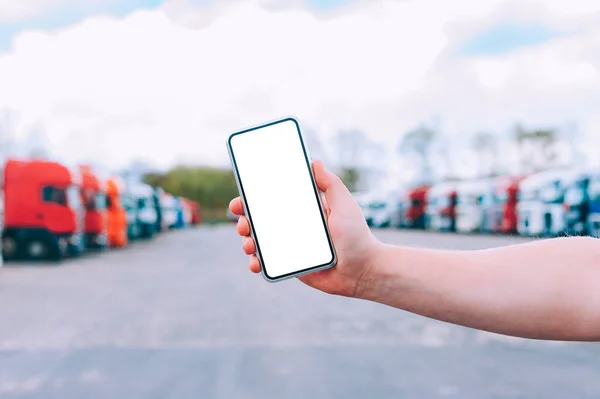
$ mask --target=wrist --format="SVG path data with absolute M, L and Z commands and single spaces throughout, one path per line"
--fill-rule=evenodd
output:
M 354 294 L 354 298 L 380 302 L 381 296 L 385 288 L 386 282 L 389 282 L 391 269 L 390 262 L 391 252 L 397 251 L 398 247 L 393 246 L 377 242 L 367 263 L 365 266 L 364 271 L 356 285 L 356 290 Z

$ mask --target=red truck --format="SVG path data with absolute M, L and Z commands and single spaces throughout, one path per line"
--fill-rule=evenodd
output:
M 107 243 L 107 228 L 106 205 L 106 184 L 102 184 L 100 180 L 93 172 L 92 168 L 88 166 L 80 166 L 81 178 L 81 196 L 83 205 L 85 209 L 85 220 L 84 224 L 85 242 L 86 248 L 104 248 Z
M 188 206 L 191 212 L 191 225 L 198 225 L 202 222 L 202 218 L 200 204 L 197 202 L 192 200 L 186 199 L 184 199 L 184 200 Z
M 518 203 L 519 187 L 523 177 L 508 176 L 498 177 L 494 184 L 494 190 L 493 203 L 490 210 L 491 226 L 492 233 L 503 233 L 508 234 L 517 232 L 518 220 L 518 214 L 517 207 Z
M 456 219 L 457 214 L 456 210 L 457 206 L 458 194 L 456 190 L 452 190 L 448 195 L 448 201 L 447 205 L 440 210 L 440 214 L 443 218 L 447 218 L 449 225 L 448 230 L 452 232 L 456 231 Z
M 9 160 L 4 167 L 4 197 L 5 201 L 4 230 L 2 234 L 2 251 L 5 259 L 31 258 L 36 259 L 60 259 L 67 255 L 79 255 L 83 250 L 83 211 L 80 195 L 80 179 L 78 171 L 72 170 L 56 162 L 42 161 L 25 161 Z
M 423 229 L 425 228 L 427 196 L 430 186 L 426 185 L 411 188 L 408 193 L 408 206 L 405 213 L 404 224 L 405 222 L 406 227 L 412 228 Z
M 128 201 L 130 200 L 125 194 L 125 183 L 119 178 L 114 177 L 107 180 L 107 218 L 108 240 L 109 246 L 113 248 L 120 248 L 125 247 L 128 243 L 128 230 L 129 224 L 128 217 L 128 213 L 122 200 Z M 135 214 L 131 222 L 135 222 Z M 128 206 L 133 207 L 130 203 Z

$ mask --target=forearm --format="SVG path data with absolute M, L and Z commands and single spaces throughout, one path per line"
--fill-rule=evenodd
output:
M 478 251 L 464 252 L 438 251 L 387 246 L 382 247 L 361 283 L 359 294 L 362 298 L 378 302 L 436 319 L 483 330 L 509 335 L 531 338 L 562 340 L 600 340 L 600 240 L 581 238 L 569 238 L 543 241 L 521 245 Z

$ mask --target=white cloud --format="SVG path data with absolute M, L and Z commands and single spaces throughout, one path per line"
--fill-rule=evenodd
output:
M 326 19 L 295 6 L 287 9 L 264 7 L 265 0 L 228 2 L 191 10 L 182 2 L 169 3 L 164 9 L 134 13 L 125 19 L 94 18 L 56 33 L 27 32 L 16 38 L 13 52 L 0 57 L 0 105 L 20 111 L 25 125 L 42 120 L 57 154 L 72 161 L 80 157 L 95 158 L 122 165 L 135 156 L 151 158 L 164 165 L 182 158 L 215 164 L 226 164 L 225 138 L 230 131 L 292 113 L 327 137 L 340 128 L 360 128 L 393 150 L 400 134 L 425 118 L 440 114 L 442 125 L 450 134 L 468 134 L 480 129 L 505 130 L 517 120 L 533 124 L 562 124 L 576 118 L 581 129 L 600 136 L 600 127 L 596 115 L 600 89 L 600 30 L 597 2 L 572 0 L 568 14 L 560 1 L 529 2 L 438 0 L 362 2 Z M 565 38 L 497 57 L 458 58 L 452 53 L 459 41 L 497 19 L 518 11 L 574 33 Z
M 134 2 L 131 6 L 135 6 L 135 0 L 0 0 L 0 22 L 20 22 L 35 17 L 41 17 L 39 20 L 47 22 L 44 17 L 46 12 L 54 12 L 69 13 L 74 12 L 79 15 L 81 12 L 106 11 L 110 12 L 115 6 L 123 6 L 123 3 Z M 56 16 L 52 16 L 49 20 L 51 24 L 55 22 Z
M 37 15 L 50 8 L 61 4 L 68 0 L 0 0 L 0 22 L 18 21 L 24 18 Z

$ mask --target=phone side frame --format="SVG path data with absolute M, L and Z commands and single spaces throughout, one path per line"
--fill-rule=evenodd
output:
M 310 152 L 307 148 L 298 122 L 294 116 L 288 116 L 283 118 L 251 127 L 231 134 L 227 141 L 227 147 L 237 187 L 241 198 L 244 211 L 250 225 L 250 237 L 254 240 L 256 247 L 256 255 L 261 265 L 261 275 L 268 283 L 275 283 L 320 271 L 329 269 L 337 265 L 338 259 L 327 221 L 327 216 L 324 209 L 322 195 L 316 183 L 312 166 L 312 160 Z M 239 173 L 233 152 L 231 141 L 234 136 L 280 123 L 286 122 L 290 121 L 294 123 L 301 142 L 305 160 L 309 169 L 309 173 L 318 204 L 329 245 L 331 249 L 333 260 L 328 263 L 278 277 L 274 278 L 268 276 L 263 267 L 264 263 L 259 243 L 255 236 L 252 220 Z

